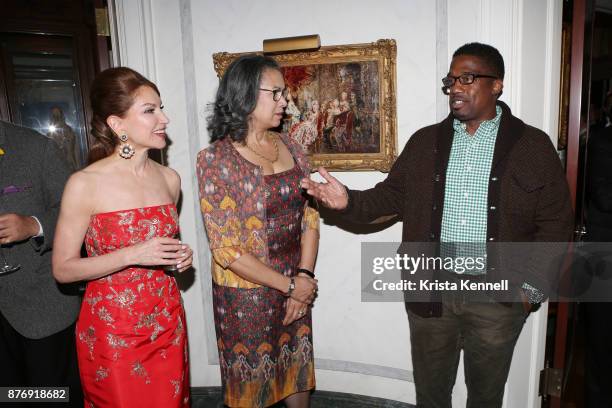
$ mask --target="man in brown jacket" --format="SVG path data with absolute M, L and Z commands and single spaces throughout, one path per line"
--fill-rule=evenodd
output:
M 485 44 L 471 43 L 461 47 L 454 53 L 448 75 L 442 79 L 444 92 L 449 96 L 450 115 L 440 123 L 420 129 L 409 140 L 385 180 L 366 191 L 348 190 L 323 168 L 318 170 L 327 182 L 320 184 L 304 178 L 301 186 L 326 206 L 339 211 L 343 218 L 355 222 L 370 222 L 382 216 L 398 214 L 403 222 L 402 242 L 461 243 L 490 244 L 500 242 L 566 242 L 571 238 L 573 215 L 563 169 L 548 135 L 513 116 L 507 105 L 498 100 L 503 88 L 504 67 L 503 58 L 495 48 Z M 451 407 L 451 394 L 455 381 L 460 352 L 463 348 L 469 408 L 501 407 L 514 347 L 532 305 L 545 299 L 550 289 L 550 268 L 538 268 L 543 262 L 526 262 L 523 269 L 507 276 L 517 301 L 503 304 L 483 298 L 473 299 L 460 292 L 446 292 L 432 302 L 407 303 L 411 337 L 412 355 L 418 407 Z M 487 262 L 485 280 L 500 273 L 495 262 Z M 440 272 L 452 280 L 456 274 L 447 270 Z

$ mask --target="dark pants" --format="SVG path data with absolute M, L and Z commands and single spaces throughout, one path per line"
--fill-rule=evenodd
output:
M 70 404 L 64 403 L 51 404 L 46 403 L 27 405 L 19 402 L 19 407 L 34 406 L 83 407 L 83 397 L 81 389 L 76 356 L 75 339 L 75 328 L 74 324 L 63 330 L 50 336 L 40 339 L 30 339 L 23 336 L 14 329 L 0 312 L 0 366 L 0 386 L 61 387 L 69 387 Z
M 612 303 L 591 303 L 585 302 L 583 306 L 585 310 L 586 332 L 586 408 L 612 408 L 612 325 L 610 322 L 610 316 L 612 316 Z
M 417 398 L 417 408 L 452 408 L 451 396 L 456 377 L 461 349 L 463 349 L 465 378 L 468 393 L 467 408 L 490 408 L 501 407 L 507 378 L 515 345 L 526 318 L 526 313 L 521 302 L 508 307 L 495 302 L 479 303 L 466 301 L 459 292 L 445 297 L 443 301 L 443 312 L 441 317 L 425 318 L 409 312 L 412 357 Z

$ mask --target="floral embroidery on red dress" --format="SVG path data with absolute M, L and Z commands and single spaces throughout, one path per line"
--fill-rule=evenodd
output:
M 189 382 L 187 341 L 184 310 L 176 280 L 161 269 L 153 268 L 131 267 L 102 278 L 88 282 L 83 304 L 77 325 L 77 350 L 86 406 L 95 407 L 128 407 L 141 406 L 164 407 L 189 407 Z M 174 204 L 163 205 L 96 214 L 92 216 L 85 240 L 88 256 L 99 256 L 156 237 L 174 236 L 178 231 L 178 215 Z

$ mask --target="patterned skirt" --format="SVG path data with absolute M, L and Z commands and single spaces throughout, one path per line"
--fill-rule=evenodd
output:
M 309 309 L 305 316 L 287 326 L 283 326 L 286 299 L 279 291 L 265 287 L 246 289 L 221 286 L 213 283 L 213 298 L 215 322 L 225 404 L 231 407 L 267 407 L 295 393 L 311 390 L 315 385 L 311 314 Z M 267 194 L 266 215 L 266 227 L 269 262 L 272 268 L 287 276 L 294 276 L 300 257 L 301 221 L 305 202 L 299 186 L 300 173 L 296 165 L 292 170 L 265 177 Z

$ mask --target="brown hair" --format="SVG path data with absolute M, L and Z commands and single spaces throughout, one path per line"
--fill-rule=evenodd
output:
M 94 141 L 89 152 L 89 164 L 113 154 L 119 142 L 118 138 L 106 122 L 107 118 L 112 115 L 123 117 L 132 105 L 134 101 L 134 93 L 142 86 L 147 86 L 151 88 L 160 96 L 160 93 L 156 85 L 152 82 L 137 72 L 127 67 L 118 67 L 105 70 L 96 76 L 91 87 L 90 98 L 93 116 L 91 122 L 91 131 Z

